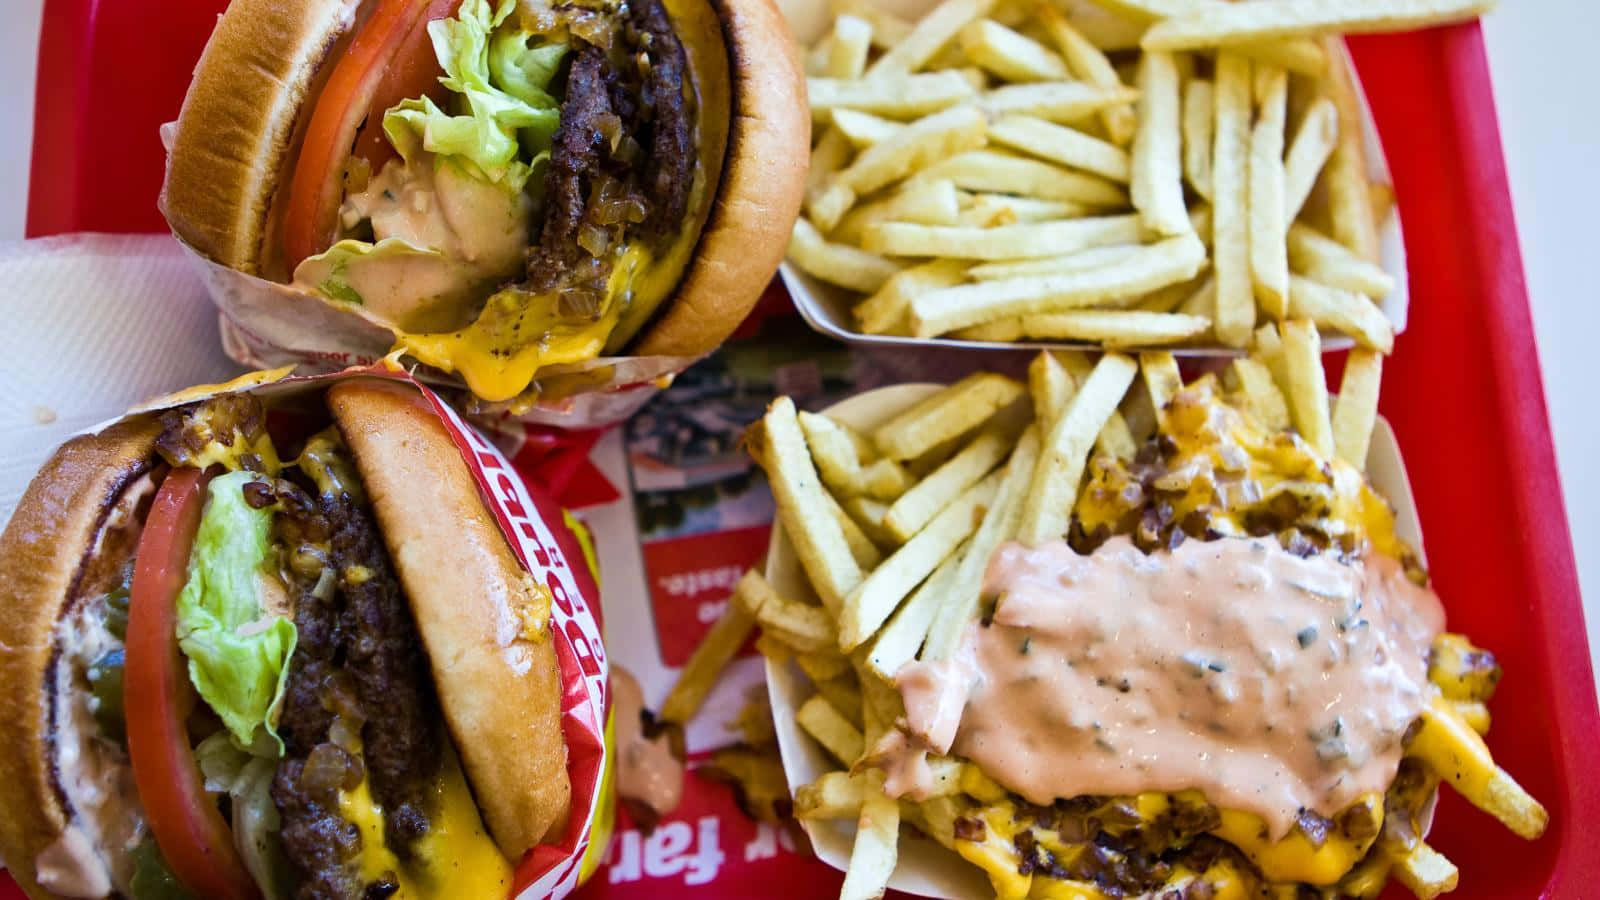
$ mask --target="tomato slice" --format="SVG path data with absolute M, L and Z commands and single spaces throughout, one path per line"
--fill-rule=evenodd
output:
M 366 160 L 373 174 L 377 173 L 385 162 L 397 155 L 382 129 L 383 112 L 404 100 L 429 96 L 440 104 L 448 92 L 437 80 L 444 74 L 435 55 L 427 26 L 430 22 L 454 15 L 462 0 L 431 0 L 392 59 L 368 106 L 368 111 L 355 139 L 352 155 Z
M 205 787 L 186 729 L 186 675 L 176 637 L 176 597 L 183 584 L 203 506 L 203 488 L 208 479 L 199 469 L 173 469 L 154 498 L 139 544 L 131 588 L 126 642 L 124 702 L 128 713 L 126 736 L 136 784 L 152 832 L 168 866 L 184 885 L 200 896 L 232 900 L 257 900 L 261 894 L 235 849 L 230 830 Z
M 384 109 L 407 96 L 420 96 L 437 67 L 423 25 L 435 7 L 454 5 L 443 0 L 380 0 L 372 15 L 361 27 L 334 68 L 315 103 L 289 186 L 282 224 L 282 241 L 286 264 L 291 272 L 301 261 L 326 249 L 336 232 L 344 169 L 363 121 L 371 118 L 369 111 Z M 414 94 L 395 94 L 423 84 Z M 391 98 L 380 107 L 380 93 Z

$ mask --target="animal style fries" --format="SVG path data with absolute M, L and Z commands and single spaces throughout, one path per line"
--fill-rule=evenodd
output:
M 1250 349 L 1259 326 L 1301 317 L 1366 349 L 1390 353 L 1394 328 L 1382 308 L 1397 278 L 1378 264 L 1379 230 L 1391 210 L 1392 189 L 1372 181 L 1365 156 L 1360 101 L 1338 36 L 1459 20 L 1481 12 L 1487 0 L 1244 0 L 1093 0 L 1090 10 L 1049 0 L 943 0 L 912 23 L 852 0 L 810 50 L 809 88 L 816 138 L 806 216 L 796 225 L 789 262 L 819 280 L 859 293 L 852 324 L 864 335 L 1003 343 L 1027 340 L 1126 349 L 1169 347 Z M 1171 266 L 1168 254 L 1132 252 L 1188 236 L 1200 239 L 1194 265 Z M 1088 253 L 1115 246 L 1122 255 Z
M 824 413 L 799 413 L 782 397 L 752 429 L 749 445 L 775 487 L 781 532 L 774 541 L 793 547 L 804 578 L 770 582 L 752 570 L 663 709 L 666 720 L 682 722 L 721 665 L 753 627 L 773 664 L 794 663 L 815 689 L 794 711 L 796 725 L 827 754 L 835 768 L 795 792 L 794 812 L 802 821 L 854 820 L 857 826 L 842 897 L 881 897 L 897 865 L 902 826 L 913 826 L 984 870 L 999 897 L 1098 896 L 1076 850 L 1093 844 L 1118 860 L 1128 836 L 1146 827 L 1176 863 L 1148 869 L 1128 858 L 1124 890 L 1142 895 L 1289 896 L 1304 890 L 1376 897 L 1391 876 L 1420 897 L 1435 897 L 1460 879 L 1454 865 L 1424 841 L 1433 793 L 1444 783 L 1523 838 L 1539 836 L 1546 811 L 1494 762 L 1480 736 L 1489 726 L 1488 700 L 1501 673 L 1491 657 L 1458 635 L 1436 632 L 1413 661 L 1422 694 L 1383 793 L 1363 795 L 1332 820 L 1302 811 L 1286 835 L 1267 836 L 1261 820 L 1194 791 L 1067 798 L 1048 815 L 1006 787 L 1016 773 L 985 770 L 955 749 L 927 751 L 917 790 L 908 794 L 898 762 L 913 714 L 901 686 L 908 667 L 953 665 L 1006 600 L 987 595 L 996 553 L 1066 541 L 1084 554 L 1118 534 L 1148 554 L 1166 553 L 1189 541 L 1278 544 L 1287 558 L 1382 553 L 1415 585 L 1427 580 L 1418 560 L 1394 534 L 1391 514 L 1362 476 L 1376 417 L 1382 354 L 1353 350 L 1335 397 L 1324 382 L 1318 324 L 1303 317 L 1260 326 L 1250 354 L 1186 382 L 1171 353 L 1039 353 L 1024 384 L 987 372 L 927 393 L 870 426 Z M 889 460 L 909 475 L 895 499 L 873 499 L 863 489 L 860 471 Z M 1221 661 L 1183 657 L 1199 677 L 1228 671 Z M 1296 624 L 1292 644 L 1315 647 L 1319 629 Z M 1343 746 L 1330 731 L 1317 751 L 1338 760 Z M 1197 833 L 1210 833 L 1205 854 L 1188 856 Z M 1383 615 L 1381 598 L 1365 615 Z

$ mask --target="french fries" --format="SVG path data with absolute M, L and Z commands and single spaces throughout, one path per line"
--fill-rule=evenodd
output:
M 1248 186 L 1248 153 L 1251 111 L 1251 64 L 1247 58 L 1224 52 L 1217 57 L 1214 97 L 1215 107 L 1212 161 L 1213 203 L 1212 254 L 1217 283 L 1216 311 L 1214 327 L 1218 340 L 1228 346 L 1245 347 L 1256 317 L 1250 270 Z
M 926 337 L 1003 318 L 1062 312 L 1114 301 L 1131 302 L 1143 293 L 1193 277 L 1204 259 L 1204 246 L 1191 235 L 1140 247 L 1137 251 L 1113 262 L 1079 272 L 1022 277 L 960 285 L 926 293 L 912 300 L 910 314 L 913 334 Z
M 1065 535 L 1070 510 L 1090 447 L 1124 394 L 1135 373 L 1136 365 L 1131 358 L 1118 354 L 1106 354 L 1099 362 L 1045 437 L 1023 504 L 1017 539 L 1028 544 L 1037 544 Z
M 1285 174 L 1283 156 L 1287 95 L 1287 73 L 1279 68 L 1257 64 L 1254 79 L 1257 108 L 1257 118 L 1250 140 L 1248 181 L 1249 249 L 1252 284 L 1256 298 L 1269 318 L 1281 321 L 1288 313 L 1288 268 L 1286 244 L 1287 226 L 1284 214 Z
M 1176 236 L 1191 231 L 1192 227 L 1184 201 L 1182 183 L 1179 77 L 1175 61 L 1170 54 L 1148 53 L 1141 58 L 1139 72 L 1138 132 L 1134 140 L 1131 177 L 1131 196 L 1145 223 L 1153 231 L 1164 236 Z
M 790 259 L 818 279 L 860 293 L 855 322 L 864 334 L 1004 343 L 1030 339 L 1119 348 L 1172 346 L 1250 348 L 1258 324 L 1305 317 L 1370 349 L 1389 350 L 1394 329 L 1347 301 L 1352 293 L 1379 302 L 1394 289 L 1395 277 L 1378 265 L 1377 227 L 1388 213 L 1393 191 L 1369 180 L 1359 99 L 1337 33 L 1384 29 L 1473 15 L 1487 0 L 1404 0 L 1391 8 L 1378 0 L 1257 0 L 944 0 L 913 24 L 877 10 L 866 0 L 840 0 L 833 26 L 810 50 L 808 83 L 818 136 L 806 205 L 810 230 L 797 226 Z M 1144 257 L 1145 270 L 1081 266 L 1067 257 L 1102 246 L 1156 247 L 1193 232 L 1203 243 L 1197 270 L 1181 275 Z M 911 279 L 884 292 L 895 272 L 953 260 L 980 264 L 939 270 L 937 285 Z M 976 286 L 1049 276 L 1053 302 L 1030 308 L 1041 285 Z M 1293 309 L 1292 274 L 1346 294 L 1305 290 Z M 958 314 L 935 313 L 948 301 L 962 307 Z
M 1137 216 L 1123 215 L 985 228 L 929 226 L 891 222 L 870 226 L 862 244 L 871 251 L 890 255 L 929 256 L 986 260 L 1046 257 L 1091 247 L 1138 241 L 1140 224 Z
M 1275 0 L 1267 3 L 1233 4 L 1208 4 L 1195 12 L 1187 12 L 1153 25 L 1140 41 L 1144 50 L 1182 50 L 1201 47 L 1223 47 L 1288 38 L 1318 36 L 1331 32 L 1358 33 L 1402 30 L 1475 18 L 1494 6 L 1492 0 L 1343 0 L 1337 4 L 1315 0 Z
M 1014 114 L 1001 118 L 989 127 L 988 138 L 994 142 L 1060 165 L 1089 172 L 1121 184 L 1127 184 L 1131 176 L 1131 163 L 1127 152 L 1113 144 L 1093 137 L 1075 129 L 1030 116 Z
M 996 549 L 1008 539 L 1034 545 L 1067 537 L 1084 509 L 1079 487 L 1092 452 L 1131 461 L 1156 429 L 1179 436 L 1186 427 L 1172 399 L 1185 391 L 1213 392 L 1267 431 L 1268 444 L 1327 459 L 1316 478 L 1361 486 L 1337 473 L 1340 466 L 1362 471 L 1374 423 L 1382 354 L 1369 350 L 1352 351 L 1333 411 L 1321 369 L 1321 336 L 1313 320 L 1293 318 L 1255 330 L 1251 353 L 1186 383 L 1171 352 L 1107 353 L 1094 360 L 1078 352 L 1042 353 L 1029 364 L 1027 388 L 998 374 L 979 373 L 927 395 L 859 432 L 825 415 L 797 415 L 786 401 L 776 401 L 752 431 L 750 443 L 775 488 L 781 526 L 787 533 L 799 499 L 785 493 L 800 466 L 774 450 L 774 436 L 810 455 L 813 472 L 831 467 L 830 454 L 865 468 L 893 460 L 914 481 L 889 505 L 863 494 L 835 503 L 822 475 L 803 483 L 837 526 L 841 507 L 882 546 L 877 562 L 859 562 L 857 585 L 834 606 L 783 595 L 753 572 L 740 581 L 728 616 L 745 615 L 745 632 L 717 640 L 720 648 L 759 624 L 763 651 L 803 670 L 816 692 L 795 708 L 795 723 L 834 759 L 838 768 L 797 791 L 794 808 L 803 819 L 857 819 L 846 894 L 869 897 L 884 888 L 897 856 L 899 822 L 907 822 L 971 859 L 989 847 L 974 823 L 990 805 L 1010 803 L 1005 788 L 968 763 L 936 753 L 949 744 L 930 735 L 932 791 L 920 800 L 889 798 L 880 766 L 890 756 L 906 711 L 891 681 L 909 661 L 949 662 L 983 607 L 983 576 Z M 1427 770 L 1425 787 L 1448 783 L 1521 836 L 1537 836 L 1548 824 L 1545 810 L 1493 762 L 1479 734 L 1490 725 L 1486 701 L 1499 674 L 1494 662 L 1458 636 L 1440 635 L 1428 660 L 1428 679 L 1439 691 L 1406 738 L 1404 754 Z M 1384 831 L 1370 852 L 1339 878 L 1340 889 L 1353 896 L 1371 896 L 1391 874 L 1426 897 L 1452 886 L 1456 869 L 1414 835 Z M 1224 883 L 1242 876 L 1232 861 L 1211 870 L 1175 874 L 1167 887 Z M 819 598 L 827 593 L 802 558 Z M 1274 502 L 1272 490 L 1245 504 Z M 1011 854 L 1008 838 L 989 849 Z M 1415 815 L 1417 807 L 1408 806 L 1391 816 Z

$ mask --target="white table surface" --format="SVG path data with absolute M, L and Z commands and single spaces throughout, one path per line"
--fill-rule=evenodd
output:
M 1600 340 L 1600 252 L 1595 245 L 1596 218 L 1600 213 L 1600 179 L 1594 172 L 1600 157 L 1600 119 L 1594 112 L 1593 36 L 1600 34 L 1600 5 L 1571 0 L 1515 0 L 1486 18 L 1485 31 L 1550 413 L 1582 588 L 1593 660 L 1600 672 L 1600 465 L 1600 403 L 1597 399 L 1595 349 Z M 0 14 L 0 108 L 10 111 L 6 128 L 0 132 L 0 239 L 20 237 L 24 227 L 31 138 L 36 66 L 42 0 L 10 0 Z

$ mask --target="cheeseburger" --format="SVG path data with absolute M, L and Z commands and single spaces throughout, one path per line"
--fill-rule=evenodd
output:
M 222 898 L 506 897 L 514 865 L 533 845 L 561 840 L 572 795 L 561 723 L 561 679 L 549 631 L 550 593 L 519 566 L 442 423 L 412 388 L 374 380 L 345 380 L 324 391 L 264 402 L 252 394 L 224 394 L 163 412 L 137 415 L 62 446 L 31 483 L 0 542 L 0 729 L 10 745 L 0 759 L 0 856 L 33 897 Z
M 175 233 L 198 252 L 223 266 L 314 294 L 392 329 L 398 346 L 423 363 L 459 374 L 475 394 L 488 401 L 507 401 L 525 393 L 545 368 L 619 354 L 697 356 L 720 344 L 750 310 L 781 259 L 803 192 L 810 133 L 801 70 L 780 12 L 764 0 L 232 0 L 201 57 L 172 138 L 162 207 Z

